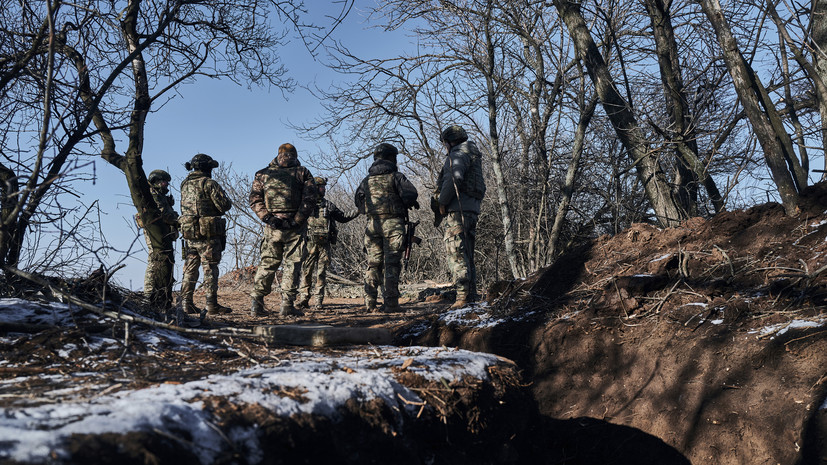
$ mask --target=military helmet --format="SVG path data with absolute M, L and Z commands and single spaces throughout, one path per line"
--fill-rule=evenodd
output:
M 326 178 L 318 176 L 313 178 L 317 186 L 326 186 L 327 182 L 327 178 Z
M 208 155 L 201 153 L 194 156 L 190 162 L 185 163 L 185 169 L 190 170 L 206 171 L 219 166 L 218 162 Z
M 465 130 L 461 126 L 455 125 L 450 125 L 443 130 L 439 139 L 443 142 L 447 142 L 453 145 L 458 144 L 464 142 L 468 140 L 468 136 Z
M 170 174 L 163 170 L 157 169 L 159 170 L 154 170 L 149 174 L 147 179 L 150 184 L 154 184 L 154 183 L 162 181 L 166 181 L 167 183 L 171 182 L 171 178 Z
M 380 143 L 374 148 L 373 152 L 374 160 L 381 160 L 379 159 L 390 161 L 396 163 L 396 157 L 398 153 L 398 149 L 391 144 L 387 143 Z

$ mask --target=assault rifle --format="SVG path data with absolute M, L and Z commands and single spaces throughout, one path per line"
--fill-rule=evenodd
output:
M 403 242 L 404 246 L 403 259 L 404 269 L 407 270 L 409 260 L 413 244 L 420 244 L 422 240 L 415 235 L 415 230 L 420 222 L 411 222 L 406 217 L 405 224 L 405 233 Z

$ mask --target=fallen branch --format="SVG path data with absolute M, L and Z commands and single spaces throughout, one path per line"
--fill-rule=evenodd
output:
M 208 336 L 237 336 L 258 338 L 250 328 L 240 328 L 204 329 L 192 328 L 187 328 L 161 322 L 142 316 L 106 310 L 102 308 L 88 303 L 58 288 L 47 281 L 33 274 L 8 266 L 3 268 L 46 289 L 54 295 L 62 298 L 66 301 L 78 306 L 93 313 L 120 321 L 145 324 L 146 325 L 184 333 Z

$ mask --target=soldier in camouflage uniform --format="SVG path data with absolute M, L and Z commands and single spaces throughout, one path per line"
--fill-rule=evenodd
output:
M 185 166 L 190 172 L 181 184 L 181 204 L 182 214 L 179 220 L 182 236 L 186 242 L 181 294 L 183 310 L 187 313 L 201 313 L 193 302 L 193 295 L 199 275 L 199 266 L 203 263 L 206 292 L 206 312 L 212 315 L 232 312 L 230 308 L 218 304 L 217 299 L 218 280 L 219 276 L 218 265 L 221 259 L 221 254 L 226 245 L 226 219 L 222 216 L 232 208 L 232 203 L 222 187 L 211 178 L 212 169 L 218 166 L 218 162 L 205 154 L 197 154 Z
M 255 175 L 249 198 L 252 210 L 265 223 L 261 248 L 261 261 L 254 278 L 254 288 L 252 292 L 251 315 L 255 317 L 266 315 L 263 298 L 271 292 L 277 269 L 282 266 L 280 315 L 287 316 L 302 314 L 293 306 L 296 297 L 302 258 L 304 251 L 304 237 L 306 230 L 306 221 L 316 203 L 317 190 L 312 173 L 298 162 L 296 147 L 286 142 L 279 147 L 276 158 L 270 162 L 269 166 L 259 171 Z
M 369 169 L 369 174 L 360 184 L 355 194 L 355 203 L 359 212 L 367 215 L 367 223 L 364 242 L 367 253 L 368 267 L 366 271 L 364 288 L 366 310 L 373 313 L 376 309 L 379 284 L 383 289 L 384 312 L 399 311 L 399 298 L 398 284 L 401 268 L 401 259 L 404 246 L 405 221 L 408 208 L 419 208 L 417 190 L 403 174 L 398 171 L 396 160 L 398 149 L 389 143 L 381 143 L 374 148 L 374 162 Z
M 160 247 L 154 247 L 148 232 L 144 228 L 144 234 L 149 252 L 145 276 L 144 293 L 150 304 L 158 310 L 169 310 L 172 306 L 173 300 L 172 289 L 174 280 L 173 273 L 175 259 L 174 254 L 174 243 L 178 236 L 178 213 L 173 209 L 174 199 L 169 193 L 169 185 L 171 178 L 167 172 L 162 170 L 154 170 L 149 175 L 147 179 L 150 185 L 150 192 L 161 214 L 159 219 L 162 238 Z M 141 221 L 140 215 L 136 214 L 136 219 L 140 227 L 144 226 Z
M 322 177 L 316 177 L 315 181 L 318 189 L 318 196 L 315 206 L 307 220 L 306 252 L 302 262 L 301 282 L 296 307 L 300 308 L 307 307 L 310 296 L 314 272 L 315 270 L 316 286 L 314 310 L 322 309 L 325 294 L 327 269 L 330 263 L 330 256 L 331 246 L 336 242 L 337 234 L 336 222 L 345 223 L 357 217 L 359 212 L 344 213 L 336 205 L 325 198 L 327 179 Z
M 444 219 L 445 232 L 444 237 L 448 261 L 456 291 L 456 300 L 451 309 L 464 307 L 476 297 L 476 270 L 474 262 L 474 252 L 477 222 L 481 205 L 486 189 L 482 173 L 481 154 L 474 142 L 468 140 L 467 132 L 460 126 L 453 125 L 446 128 L 441 134 L 441 140 L 448 152 L 443 166 L 438 176 L 437 187 L 433 200 Z

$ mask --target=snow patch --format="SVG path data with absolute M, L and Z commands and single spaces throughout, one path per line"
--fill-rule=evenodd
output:
M 429 380 L 450 382 L 468 376 L 488 380 L 488 368 L 501 362 L 497 356 L 456 349 L 417 347 L 400 348 L 383 346 L 345 351 L 328 355 L 306 351 L 296 352 L 276 365 L 262 365 L 225 375 L 216 375 L 183 384 L 163 384 L 137 390 L 122 391 L 88 400 L 68 401 L 25 408 L 4 408 L 0 416 L 0 460 L 47 463 L 52 455 L 68 459 L 65 441 L 73 434 L 121 433 L 156 430 L 178 436 L 183 431 L 190 433 L 201 463 L 212 463 L 227 445 L 225 439 L 210 425 L 215 422 L 204 408 L 204 399 L 219 395 L 236 404 L 257 404 L 279 416 L 309 413 L 335 418 L 339 407 L 352 398 L 364 401 L 379 398 L 397 410 L 414 411 L 416 407 L 400 401 L 399 395 L 410 402 L 420 402 L 418 395 L 397 382 L 394 377 L 394 367 L 398 371 L 405 364 L 406 370 Z M 233 428 L 228 435 L 234 447 L 243 450 L 247 458 L 263 457 L 254 426 Z M 70 388 L 49 393 L 57 395 L 77 390 Z

